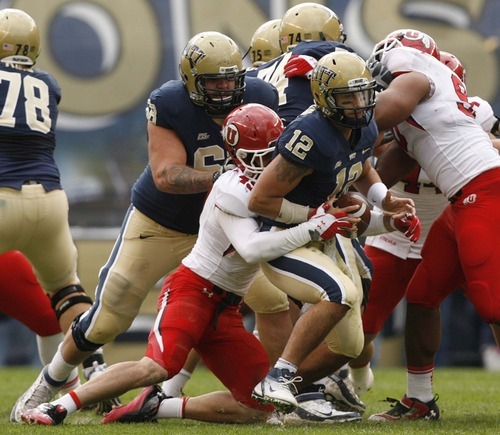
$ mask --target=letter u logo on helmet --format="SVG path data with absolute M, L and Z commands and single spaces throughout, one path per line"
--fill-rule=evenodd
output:
M 269 161 L 274 150 L 274 143 L 283 131 L 284 127 L 282 122 L 277 113 L 265 106 L 255 103 L 249 103 L 240 106 L 229 113 L 223 122 L 222 133 L 226 148 L 234 163 L 244 172 L 245 176 L 251 180 L 256 180 Z
M 372 60 L 380 61 L 386 52 L 396 47 L 410 47 L 432 56 L 439 60 L 440 60 L 440 53 L 436 41 L 427 34 L 418 30 L 410 29 L 399 29 L 388 34 L 383 40 L 376 44 L 368 61 L 369 64 Z

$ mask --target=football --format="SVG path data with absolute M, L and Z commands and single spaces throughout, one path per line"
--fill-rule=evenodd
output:
M 338 208 L 342 208 L 353 205 L 358 205 L 360 206 L 358 210 L 349 214 L 350 216 L 354 217 L 358 217 L 362 220 L 357 224 L 357 235 L 361 236 L 369 225 L 371 216 L 371 211 L 370 207 L 368 203 L 364 197 L 358 193 L 354 192 L 347 192 L 339 197 L 333 205 Z

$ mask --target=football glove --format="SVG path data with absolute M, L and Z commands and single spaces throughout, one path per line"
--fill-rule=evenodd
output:
M 314 224 L 314 230 L 311 231 L 311 239 L 315 241 L 324 240 L 329 240 L 335 237 L 336 234 L 343 234 L 354 226 L 348 219 L 348 214 L 344 212 L 339 212 L 332 214 L 327 214 L 326 212 L 331 206 L 327 203 L 326 203 L 316 209 L 314 213 L 308 221 Z
M 305 77 L 310 80 L 312 72 L 317 63 L 316 59 L 310 56 L 306 55 L 292 55 L 285 66 L 284 71 L 286 78 L 299 77 Z
M 404 217 L 398 218 L 391 217 L 391 226 L 398 231 L 402 233 L 413 242 L 417 242 L 420 237 L 421 231 L 421 224 L 418 216 L 414 215 L 410 213 L 405 213 Z
M 372 61 L 367 64 L 367 67 L 370 71 L 372 76 L 376 83 L 376 90 L 380 92 L 386 89 L 392 81 L 393 77 L 389 69 L 378 61 Z

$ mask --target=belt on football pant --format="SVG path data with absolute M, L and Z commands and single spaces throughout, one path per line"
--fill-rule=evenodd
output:
M 214 329 L 216 329 L 219 317 L 226 308 L 230 306 L 237 306 L 242 302 L 242 297 L 235 294 L 231 292 L 228 292 L 219 287 L 214 284 L 212 291 L 222 297 L 222 300 L 218 304 L 216 309 L 215 316 L 213 324 Z

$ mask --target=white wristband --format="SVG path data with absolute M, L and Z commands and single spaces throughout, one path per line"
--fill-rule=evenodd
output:
M 367 227 L 363 233 L 364 237 L 377 235 L 382 234 L 389 232 L 386 228 L 384 224 L 384 214 L 376 211 L 371 211 L 370 221 Z
M 380 207 L 378 208 L 382 208 L 382 202 L 385 198 L 387 194 L 388 190 L 384 183 L 380 182 L 376 182 L 369 188 L 367 196 L 368 201 L 373 205 Z
M 275 219 L 277 222 L 281 222 L 287 224 L 293 224 L 306 222 L 308 220 L 309 208 L 308 206 L 303 206 L 289 201 L 283 198 L 279 214 Z

